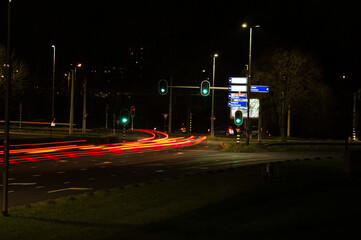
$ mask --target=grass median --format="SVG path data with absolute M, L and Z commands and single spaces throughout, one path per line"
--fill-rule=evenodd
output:
M 266 168 L 258 166 L 199 174 L 135 185 L 80 195 L 69 198 L 59 199 L 54 202 L 41 202 L 32 204 L 30 208 L 26 206 L 10 208 L 10 217 L 0 217 L 0 239 L 142 239 L 324 239 L 339 235 L 343 237 L 350 236 L 357 232 L 358 222 L 353 221 L 354 217 L 359 219 L 361 211 L 361 177 L 344 175 L 341 168 L 342 164 L 341 159 L 315 159 L 274 164 L 274 177 L 263 176 Z

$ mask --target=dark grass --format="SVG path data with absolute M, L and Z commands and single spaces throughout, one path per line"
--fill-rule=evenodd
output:
M 23 207 L 10 208 L 11 217 L 0 217 L 0 239 L 331 239 L 347 239 L 358 231 L 361 213 L 361 177 L 342 174 L 342 160 L 338 159 L 313 160 L 288 162 L 275 165 L 275 177 L 262 177 L 262 166 L 241 168 L 219 172 L 194 175 L 168 180 L 128 187 L 96 192 L 92 195 L 86 194 L 75 196 L 75 200 L 66 198 L 57 200 L 55 205 L 44 202 L 32 204 L 31 208 Z

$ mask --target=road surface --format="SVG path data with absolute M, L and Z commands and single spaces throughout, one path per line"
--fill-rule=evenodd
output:
M 340 157 L 342 153 L 334 152 L 277 152 L 243 153 L 220 152 L 218 145 L 208 144 L 204 142 L 194 146 L 171 149 L 161 149 L 127 153 L 121 153 L 88 157 L 84 157 L 35 162 L 15 164 L 11 164 L 9 170 L 9 206 L 21 205 L 43 200 L 52 199 L 66 196 L 79 194 L 85 192 L 106 189 L 131 184 L 195 173 L 215 170 L 246 165 L 259 164 L 271 161 L 289 160 L 330 156 L 335 157 Z

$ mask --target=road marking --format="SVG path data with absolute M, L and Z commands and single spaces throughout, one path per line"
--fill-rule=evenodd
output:
M 49 191 L 46 193 L 53 193 L 65 191 L 88 191 L 93 189 L 91 188 L 84 188 L 70 187 L 71 188 L 66 188 L 54 190 Z
M 96 166 L 103 165 L 110 164 L 113 162 L 108 162 L 107 161 L 103 162 L 94 164 Z
M 63 182 L 63 184 L 70 184 L 72 182 Z
M 119 175 L 116 174 L 111 174 L 111 177 L 115 177 Z
M 93 176 L 92 178 L 88 178 L 88 180 L 95 180 L 95 178 Z
M 59 171 L 55 173 L 61 174 L 64 174 L 66 172 L 64 171 Z
M 36 175 L 32 175 L 32 177 L 40 177 L 42 175 L 38 174 L 34 174 Z
M 179 155 L 184 154 L 184 152 L 178 152 L 174 155 Z
M 82 168 L 78 170 L 82 171 L 86 171 L 88 169 L 84 168 Z
M 37 186 L 34 188 L 39 189 L 44 188 L 44 186 Z
M 9 183 L 9 185 L 14 186 L 28 186 L 35 185 L 38 183 L 34 182 L 36 183 Z

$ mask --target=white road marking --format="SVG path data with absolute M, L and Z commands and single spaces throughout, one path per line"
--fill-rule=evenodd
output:
M 37 186 L 34 188 L 39 189 L 44 188 L 44 186 Z
M 33 183 L 9 183 L 9 185 L 14 186 L 29 186 L 38 184 L 35 182 Z
M 61 174 L 64 174 L 66 172 L 64 171 L 59 171 L 55 173 Z
M 71 188 L 66 188 L 54 190 L 49 191 L 46 193 L 54 193 L 59 192 L 71 190 L 69 191 L 88 191 L 93 189 L 91 188 L 84 188 L 70 187 Z
M 40 177 L 42 175 L 38 174 L 34 174 L 36 175 L 32 175 L 32 177 Z
M 58 161 L 57 162 L 65 163 L 69 161 L 67 160 L 60 160 Z
M 82 168 L 78 170 L 82 171 L 86 171 L 88 169 L 84 168 Z

